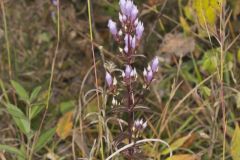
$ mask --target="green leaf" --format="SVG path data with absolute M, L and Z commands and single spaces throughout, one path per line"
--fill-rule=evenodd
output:
M 191 134 L 190 133 L 189 135 L 182 137 L 178 139 L 170 145 L 171 150 L 173 151 L 179 148 L 180 147 L 190 138 Z M 165 155 L 170 153 L 170 149 L 168 148 L 162 151 L 162 155 Z
M 10 113 L 18 128 L 26 135 L 30 132 L 30 125 L 29 121 L 22 111 L 16 106 L 12 104 L 8 103 L 10 104 L 7 104 L 7 111 Z
M 60 110 L 62 114 L 63 114 L 70 111 L 74 108 L 75 102 L 74 100 L 69 100 L 71 101 L 68 101 L 60 103 Z
M 19 150 L 25 155 L 26 155 L 26 149 L 22 143 L 21 146 Z M 17 160 L 25 160 L 25 157 L 20 156 L 22 155 L 17 155 Z
M 14 88 L 21 99 L 27 101 L 29 100 L 29 96 L 27 92 L 24 88 L 22 88 L 24 87 L 17 82 L 12 80 L 11 83 Z
M 204 95 L 209 97 L 211 94 L 211 89 L 206 86 L 202 85 L 204 86 L 200 87 L 200 89 Z
M 38 141 L 35 147 L 35 151 L 39 151 L 41 149 L 51 140 L 55 133 L 56 129 L 56 127 L 54 128 L 52 128 L 48 130 L 41 134 L 41 136 L 40 136 Z
M 1 151 L 5 151 L 10 153 L 15 154 L 25 159 L 25 157 L 24 153 L 20 150 L 14 147 L 8 146 L 9 145 L 4 145 L 0 144 L 0 149 Z
M 238 125 L 237 124 L 232 138 L 231 147 L 231 155 L 233 159 L 234 160 L 240 160 L 240 129 Z
M 30 115 L 30 119 L 32 119 L 36 117 L 42 110 L 44 107 L 39 105 L 35 105 L 37 106 L 32 106 Z
M 204 54 L 202 62 L 203 62 L 202 67 L 203 70 L 209 73 L 214 73 L 217 69 L 218 61 L 217 54 L 219 53 L 217 49 L 213 49 L 213 50 L 206 51 Z
M 31 102 L 35 100 L 41 90 L 41 88 L 43 87 L 40 86 L 36 87 L 33 91 L 30 96 L 30 100 Z

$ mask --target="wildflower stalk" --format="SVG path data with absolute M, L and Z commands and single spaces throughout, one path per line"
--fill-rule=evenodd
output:
M 134 4 L 132 0 L 120 0 L 119 4 L 120 6 L 119 20 L 121 24 L 121 28 L 122 29 L 118 30 L 117 23 L 110 19 L 108 22 L 108 27 L 113 37 L 120 46 L 120 52 L 122 56 L 123 60 L 125 60 L 125 68 L 122 72 L 123 83 L 125 86 L 126 95 L 125 96 L 126 100 L 124 106 L 126 106 L 127 120 L 128 125 L 127 130 L 127 136 L 129 144 L 135 143 L 137 139 L 139 134 L 146 128 L 147 123 L 142 120 L 134 120 L 134 108 L 140 100 L 142 98 L 137 97 L 135 102 L 135 97 L 133 85 L 137 82 L 137 72 L 133 65 L 135 61 L 135 56 L 137 49 L 140 44 L 144 29 L 143 23 L 137 18 L 138 12 L 137 6 Z M 158 64 L 159 62 L 157 57 L 155 57 L 144 71 L 143 74 L 144 82 L 143 86 L 147 88 L 153 80 L 154 76 L 158 69 Z M 117 89 L 117 82 L 115 78 L 113 78 L 113 74 L 109 69 L 106 73 L 105 79 L 107 83 L 109 91 L 114 93 Z M 126 157 L 131 160 L 136 152 L 135 144 L 127 149 Z M 118 104 L 113 96 L 113 105 L 117 106 Z M 144 89 L 144 87 L 140 93 L 142 96 Z

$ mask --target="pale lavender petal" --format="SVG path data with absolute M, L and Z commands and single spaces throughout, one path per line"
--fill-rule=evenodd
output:
M 125 10 L 126 3 L 126 0 L 120 0 L 119 4 L 120 6 L 121 11 L 124 15 L 125 13 L 126 8 Z
M 121 13 L 119 13 L 119 20 L 122 24 L 123 22 L 123 17 Z
M 137 18 L 134 22 L 134 23 L 135 28 L 138 24 L 138 20 Z
M 146 78 L 148 83 L 150 83 L 151 82 L 153 78 L 153 74 L 152 70 L 149 70 L 147 73 L 147 77 Z
M 116 35 L 118 31 L 117 30 L 117 26 L 116 22 L 115 22 L 110 19 L 108 22 L 108 27 L 110 31 L 113 36 L 117 36 Z
M 105 79 L 109 87 L 112 85 L 113 81 L 112 77 L 107 71 L 106 74 Z
M 151 68 L 153 72 L 157 72 L 159 63 L 159 61 L 158 57 L 156 57 L 152 60 L 151 64 Z
M 56 6 L 58 6 L 58 0 L 52 0 L 52 4 Z
M 127 19 L 126 15 L 123 15 L 122 20 L 123 18 L 123 21 L 124 23 Z
M 142 36 L 144 29 L 143 23 L 139 21 L 136 28 L 136 35 L 138 40 L 140 40 Z
M 136 18 L 138 13 L 138 10 L 136 6 L 134 5 L 132 10 L 131 13 L 131 20 L 133 23 Z
M 129 34 L 126 34 L 124 38 L 125 46 L 128 46 Z
M 124 51 L 127 55 L 129 50 L 128 48 L 128 45 L 125 45 L 124 50 Z
M 131 12 L 133 7 L 134 6 L 132 1 L 131 0 L 127 0 L 126 3 L 125 7 L 126 9 L 124 14 L 129 17 L 131 16 Z
M 132 70 L 132 67 L 129 65 L 127 65 L 125 69 L 125 74 L 126 78 L 130 78 Z

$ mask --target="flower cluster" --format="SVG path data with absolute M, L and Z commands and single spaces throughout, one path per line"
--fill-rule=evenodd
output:
M 137 16 L 139 12 L 136 5 L 135 6 L 132 0 L 120 0 L 119 4 L 120 6 L 119 20 L 121 24 L 121 27 L 118 31 L 117 23 L 115 22 L 111 19 L 108 21 L 108 27 L 110 31 L 110 32 L 115 39 L 115 40 L 121 44 L 123 44 L 123 49 L 121 48 L 120 50 L 127 61 L 127 65 L 126 66 L 125 71 L 122 72 L 123 81 L 127 83 L 130 81 L 136 80 L 137 78 L 137 73 L 136 69 L 131 66 L 132 60 L 133 55 L 136 53 L 136 50 L 142 37 L 144 29 L 143 23 L 139 20 Z M 151 83 L 154 78 L 154 74 L 157 72 L 159 63 L 157 56 L 152 61 L 148 68 L 144 70 L 143 74 L 145 82 L 148 86 Z M 112 78 L 111 76 L 107 71 L 106 76 L 106 80 L 109 87 L 113 85 Z
M 138 118 L 134 123 L 133 128 L 132 127 L 133 132 L 142 132 L 147 126 L 147 121 L 145 122 L 144 123 L 142 119 L 139 120 Z
M 148 65 L 147 69 L 145 68 L 143 72 L 144 78 L 146 84 L 149 85 L 152 81 L 156 72 L 158 71 L 159 61 L 158 57 L 155 57 L 152 61 L 150 65 Z
M 135 55 L 143 35 L 144 27 L 142 22 L 138 19 L 138 15 L 139 11 L 134 4 L 132 0 L 120 0 L 119 4 L 120 8 L 119 18 L 120 24 L 119 25 L 111 19 L 109 20 L 107 25 L 109 29 L 111 34 L 116 41 L 119 45 L 120 51 L 122 56 L 125 63 L 125 67 L 122 71 L 122 81 L 126 90 L 122 89 L 126 95 L 122 96 L 125 98 L 119 102 L 113 96 L 112 103 L 112 107 L 123 106 L 125 107 L 124 111 L 128 112 L 128 133 L 127 135 L 130 143 L 138 138 L 138 135 L 143 132 L 143 131 L 147 126 L 147 122 L 143 122 L 142 119 L 134 121 L 134 114 L 135 110 L 134 109 L 138 102 L 140 94 L 135 91 L 137 90 L 132 88 L 134 87 L 133 83 L 137 83 L 138 76 L 136 68 L 133 65 L 136 56 Z M 153 80 L 155 75 L 158 71 L 159 61 L 158 57 L 155 57 L 149 64 L 147 68 L 143 72 L 144 86 L 148 87 Z M 112 92 L 116 91 L 117 87 L 117 79 L 113 76 L 113 72 L 106 71 L 105 79 L 109 90 Z M 134 148 L 128 150 L 129 155 L 134 155 Z M 119 104 L 123 102 L 125 104 Z M 140 92 L 141 94 L 144 92 Z
M 115 39 L 116 41 L 120 42 L 124 41 L 123 46 L 124 49 L 121 49 L 125 57 L 126 56 L 130 62 L 132 58 L 132 57 L 135 53 L 137 46 L 138 46 L 143 34 L 144 28 L 143 24 L 142 22 L 138 20 L 137 16 L 139 11 L 138 10 L 131 0 L 120 0 L 119 4 L 120 6 L 119 20 L 121 23 L 121 28 L 122 29 L 118 30 L 117 25 L 117 23 L 110 19 L 108 22 L 108 27 L 111 33 Z

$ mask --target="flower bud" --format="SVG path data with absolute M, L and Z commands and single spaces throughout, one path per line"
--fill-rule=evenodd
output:
M 125 6 L 125 13 L 124 14 L 129 17 L 131 16 L 131 12 L 134 6 L 133 2 L 131 0 L 127 0 Z
M 132 10 L 131 13 L 131 21 L 134 22 L 137 16 L 138 12 L 138 10 L 136 6 L 134 5 Z
M 108 27 L 110 31 L 113 36 L 116 36 L 118 31 L 117 30 L 117 26 L 116 22 L 115 22 L 110 19 L 108 22 Z
M 146 79 L 149 84 L 151 82 L 153 78 L 153 74 L 152 70 L 149 70 L 147 74 L 147 75 Z
M 125 69 L 125 78 L 130 78 L 132 70 L 132 67 L 129 65 L 127 65 Z
M 58 6 L 58 0 L 52 0 L 52 4 L 55 6 Z
M 120 0 L 119 4 L 120 6 L 121 11 L 124 15 L 125 11 L 126 0 Z
M 150 67 L 147 68 L 149 69 L 144 69 L 143 74 L 145 78 L 146 83 L 149 84 L 153 79 L 153 73 Z
M 157 72 L 159 64 L 159 60 L 158 57 L 156 57 L 152 60 L 151 65 L 151 69 L 154 73 Z
M 106 72 L 105 80 L 106 80 L 108 87 L 111 87 L 113 83 L 113 81 L 112 77 L 109 72 Z
M 142 36 L 144 29 L 143 23 L 139 21 L 136 27 L 136 36 L 138 40 L 140 40 Z
M 131 48 L 134 49 L 136 48 L 136 38 L 135 35 L 132 39 L 131 37 Z

